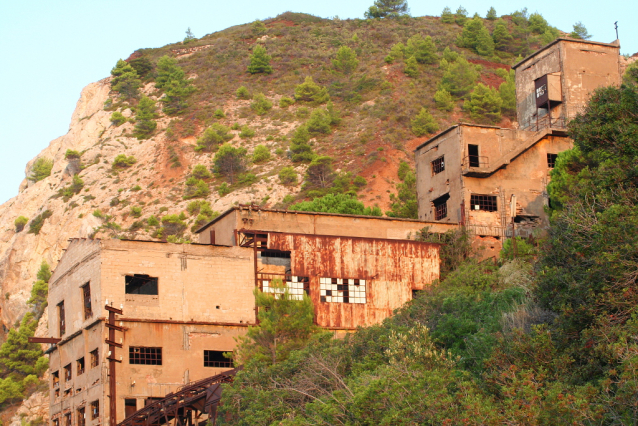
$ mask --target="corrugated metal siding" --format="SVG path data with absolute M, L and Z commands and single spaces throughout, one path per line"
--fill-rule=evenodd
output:
M 341 328 L 353 328 L 381 322 L 385 318 L 391 315 L 393 310 L 399 307 L 412 298 L 412 289 L 420 290 L 439 277 L 439 246 L 435 244 L 420 243 L 411 241 L 353 238 L 277 233 L 270 233 L 267 248 L 291 252 L 291 263 L 292 275 L 310 277 L 311 297 L 316 308 L 317 323 L 322 327 Z M 354 278 L 367 280 L 366 304 L 320 302 L 319 277 L 338 278 Z

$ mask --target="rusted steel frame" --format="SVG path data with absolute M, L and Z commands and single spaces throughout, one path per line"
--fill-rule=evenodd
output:
M 43 343 L 56 344 L 60 342 L 61 340 L 60 338 L 46 337 L 29 337 L 28 340 L 29 343 Z

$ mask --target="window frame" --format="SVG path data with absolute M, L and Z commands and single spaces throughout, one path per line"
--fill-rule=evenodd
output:
M 65 311 L 64 301 L 62 301 L 57 304 L 58 317 L 59 325 L 59 336 L 60 338 L 66 334 L 66 330 Z
M 477 211 L 498 212 L 498 197 L 494 195 L 482 194 L 471 194 L 470 199 L 470 205 L 472 211 Z M 477 210 L 476 206 L 480 207 Z
M 203 366 L 206 368 L 232 368 L 233 362 L 232 358 L 227 358 L 223 357 L 223 353 L 228 351 L 207 350 L 203 350 Z M 210 359 L 211 353 L 219 353 L 225 361 L 214 360 Z M 208 359 L 206 358 L 208 354 Z M 211 365 L 216 364 L 218 365 Z
M 431 201 L 434 209 L 434 220 L 441 220 L 447 218 L 448 214 L 447 202 L 450 198 L 449 193 L 447 193 Z
M 441 155 L 441 156 L 435 159 L 431 162 L 432 172 L 433 176 L 442 172 L 445 170 L 445 164 L 444 155 Z
M 88 282 L 81 286 L 82 294 L 83 305 L 84 319 L 86 320 L 90 319 L 93 315 L 91 299 L 90 282 Z
M 83 374 L 86 370 L 85 358 L 84 356 L 76 360 L 76 376 L 79 376 Z
M 163 365 L 162 347 L 130 346 L 129 346 L 129 365 Z M 139 353 L 135 353 L 136 349 L 140 351 Z M 149 352 L 147 353 L 142 353 L 142 350 Z M 155 351 L 154 354 L 150 352 Z
M 558 155 L 558 154 L 551 153 L 547 153 L 547 167 L 551 169 L 555 168 L 556 162 Z
M 89 353 L 90 357 L 90 367 L 91 369 L 99 366 L 99 348 L 95 349 Z
M 153 277 L 149 275 L 145 274 L 135 274 L 131 275 L 125 275 L 125 295 L 148 296 L 159 296 L 159 277 Z M 140 293 L 139 290 L 152 281 L 156 282 L 155 283 L 155 293 Z M 136 288 L 137 292 L 133 291 L 134 290 L 129 291 L 128 286 L 134 284 L 129 282 L 133 280 L 135 279 L 146 280 L 146 284 L 142 284 Z

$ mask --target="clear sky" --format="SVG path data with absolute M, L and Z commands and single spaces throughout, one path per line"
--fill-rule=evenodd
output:
M 0 0 L 0 204 L 17 194 L 26 163 L 48 145 L 51 140 L 67 132 L 73 110 L 83 87 L 107 76 L 118 59 L 127 57 L 137 48 L 158 47 L 183 39 L 185 31 L 189 26 L 197 38 L 235 25 L 275 16 L 286 11 L 303 12 L 327 18 L 360 18 L 374 0 L 334 0 L 308 1 L 291 0 L 179 1 L 157 0 Z M 472 16 L 477 11 L 482 17 L 492 5 L 500 16 L 526 7 L 530 13 L 540 12 L 550 24 L 564 31 L 571 31 L 574 22 L 581 21 L 596 41 L 610 42 L 615 39 L 614 22 L 618 21 L 622 54 L 638 53 L 638 28 L 635 23 L 638 12 L 638 2 L 629 0 L 602 2 L 590 0 L 576 1 L 567 0 L 557 1 L 480 0 L 460 2 Z M 446 5 L 455 11 L 459 4 L 446 2 L 407 0 L 412 16 L 438 15 Z

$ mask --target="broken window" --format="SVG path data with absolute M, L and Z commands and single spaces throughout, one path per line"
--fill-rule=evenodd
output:
M 71 381 L 72 377 L 72 368 L 71 364 L 69 364 L 64 367 L 64 376 L 65 382 L 67 382 Z
M 547 164 L 549 168 L 554 168 L 556 163 L 556 161 L 558 154 L 552 154 L 548 153 L 547 156 Z
M 72 426 L 72 416 L 71 412 L 67 412 L 64 416 L 64 426 Z
M 96 349 L 90 352 L 90 363 L 91 368 L 97 367 L 99 363 L 98 353 L 98 349 Z
M 320 298 L 321 302 L 351 303 L 356 304 L 366 304 L 366 280 L 358 279 L 320 278 Z
M 276 258 L 283 258 L 290 259 L 291 257 L 291 252 L 289 251 L 269 250 L 265 250 L 261 252 L 261 257 Z
M 432 175 L 437 174 L 445 170 L 444 156 L 442 156 L 432 161 Z
M 61 338 L 65 333 L 66 329 L 65 324 L 65 313 L 64 302 L 62 301 L 57 306 L 58 310 L 59 328 L 59 332 Z
M 82 407 L 77 409 L 77 426 L 85 426 L 86 422 L 85 415 L 85 407 Z
M 154 365 L 162 365 L 162 348 L 156 347 L 129 347 L 129 364 Z
M 137 411 L 137 400 L 135 399 L 125 399 L 125 417 L 127 418 L 133 414 Z
M 59 388 L 59 371 L 56 371 L 52 373 L 52 386 L 55 390 L 55 388 Z
M 468 146 L 468 153 L 469 167 L 480 167 L 479 146 L 470 144 Z
M 60 426 L 60 420 L 56 418 L 57 419 L 53 419 L 52 424 L 54 426 Z
M 85 360 L 83 356 L 82 358 L 78 359 L 76 363 L 77 363 L 76 368 L 77 374 L 78 376 L 84 373 L 85 369 Z
M 273 287 L 271 279 L 261 279 L 262 291 L 265 293 L 274 293 L 275 295 L 282 294 L 287 290 L 291 300 L 303 300 L 304 293 L 309 295 L 310 288 L 309 277 L 301 277 L 293 276 L 285 282 L 286 286 L 285 289 L 282 287 Z
M 151 277 L 148 275 L 139 274 L 135 274 L 132 276 L 125 276 L 125 293 L 128 294 L 154 295 L 158 295 L 158 277 Z
M 81 287 L 83 296 L 84 316 L 85 320 L 91 318 L 93 314 L 92 313 L 91 298 L 90 287 L 89 283 L 86 283 L 85 285 Z
M 91 419 L 95 419 L 99 417 L 99 400 L 96 400 L 90 403 Z
M 204 350 L 204 367 L 215 367 L 232 368 L 232 359 L 226 358 L 223 351 Z
M 433 201 L 434 210 L 434 214 L 435 220 L 439 220 L 443 219 L 447 217 L 447 202 L 450 197 L 449 194 L 445 194 L 438 198 Z
M 493 211 L 497 211 L 497 197 L 489 195 L 476 195 L 472 194 L 471 197 L 470 203 L 472 210 Z

